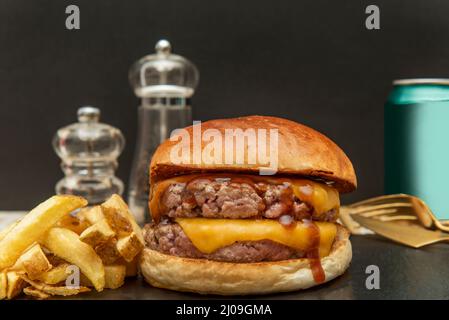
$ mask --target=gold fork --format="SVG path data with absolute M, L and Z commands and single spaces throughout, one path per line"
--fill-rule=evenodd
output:
M 381 221 L 377 219 L 364 217 L 356 214 L 352 216 L 358 223 L 374 231 L 378 234 L 396 242 L 407 245 L 414 248 L 418 248 L 438 242 L 449 242 L 449 234 L 441 231 L 431 231 L 415 223 L 410 224 L 410 222 L 400 223 L 396 223 L 392 221 Z
M 366 234 L 371 232 L 364 228 L 352 218 L 352 215 L 359 215 L 366 218 L 371 218 L 385 222 L 390 221 L 407 221 L 411 222 L 416 221 L 426 228 L 433 229 L 438 229 L 445 232 L 449 232 L 449 225 L 447 221 L 442 221 L 438 220 L 427 205 L 420 199 L 414 196 L 403 194 L 395 194 L 391 195 L 386 195 L 372 198 L 351 204 L 340 208 L 340 219 L 348 228 L 353 234 Z

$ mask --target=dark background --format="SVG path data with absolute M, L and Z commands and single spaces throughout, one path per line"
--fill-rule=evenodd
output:
M 51 147 L 51 138 L 58 128 L 75 121 L 77 108 L 88 103 L 102 109 L 102 121 L 121 128 L 127 140 L 127 146 L 120 159 L 119 177 L 127 182 L 133 153 L 136 130 L 138 101 L 130 88 L 127 75 L 130 65 L 140 57 L 153 52 L 154 45 L 159 38 L 167 38 L 172 44 L 175 53 L 186 56 L 198 66 L 201 76 L 199 88 L 193 98 L 194 119 L 201 120 L 250 114 L 278 115 L 304 123 L 326 134 L 341 146 L 352 160 L 357 171 L 359 190 L 343 200 L 350 201 L 383 193 L 383 105 L 393 79 L 412 77 L 449 77 L 449 2 L 433 0 L 385 1 L 334 1 L 312 0 L 294 1 L 228 0 L 224 1 L 158 0 L 121 1 L 0 0 L 0 209 L 27 209 L 54 193 L 54 185 L 62 176 L 58 159 Z M 81 30 L 65 29 L 65 7 L 70 4 L 79 5 L 81 13 Z M 381 14 L 381 30 L 365 29 L 365 8 L 370 4 L 379 5 Z

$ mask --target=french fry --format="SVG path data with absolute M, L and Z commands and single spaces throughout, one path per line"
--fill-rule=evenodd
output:
M 43 249 L 45 253 L 47 258 L 53 267 L 53 268 L 62 264 L 64 264 L 68 262 L 63 259 L 50 252 L 47 248 L 44 247 Z
M 30 286 L 25 288 L 24 289 L 23 291 L 26 295 L 34 297 L 38 299 L 47 299 L 51 296 L 50 295 L 44 292 L 33 287 Z
M 10 271 L 6 273 L 7 281 L 7 299 L 12 299 L 21 293 L 23 288 L 26 286 L 26 282 L 21 278 L 20 274 L 14 271 Z
M 120 287 L 124 284 L 126 273 L 126 266 L 124 265 L 108 265 L 110 266 L 105 266 L 105 288 L 110 289 L 116 289 Z
M 21 275 L 21 278 L 33 287 L 47 294 L 52 295 L 58 295 L 65 296 L 76 295 L 76 294 L 90 291 L 90 289 L 86 287 L 81 286 L 77 288 L 73 288 L 66 286 L 56 286 L 48 285 L 44 283 L 38 281 L 34 281 L 30 279 L 23 275 Z
M 134 232 L 128 236 L 122 238 L 117 241 L 117 250 L 123 258 L 125 261 L 130 262 L 134 259 L 139 252 L 143 249 L 143 244 L 139 239 L 136 233 Z
M 122 286 L 124 283 L 126 275 L 126 265 L 109 265 L 105 267 L 105 289 L 116 289 Z M 93 286 L 89 279 L 83 274 L 81 274 L 80 283 L 82 286 L 91 287 Z
M 59 220 L 55 226 L 58 227 L 65 228 L 73 231 L 78 234 L 80 234 L 86 229 L 89 227 L 89 223 L 85 220 L 80 219 L 76 216 L 71 215 L 73 214 L 68 214 L 63 217 Z
M 0 295 L 0 299 L 12 299 L 23 291 L 27 295 L 44 300 L 52 295 L 73 295 L 90 290 L 90 286 L 101 292 L 104 288 L 115 289 L 123 286 L 126 276 L 137 276 L 137 257 L 144 244 L 142 233 L 127 205 L 120 196 L 114 195 L 101 205 L 83 209 L 74 216 L 69 213 L 88 204 L 86 200 L 75 196 L 55 196 L 41 203 L 22 219 L 0 232 L 0 271 Z M 80 287 L 73 287 L 63 284 L 71 274 L 67 269 L 74 264 L 80 271 Z
M 111 226 L 118 234 L 119 239 L 124 236 L 127 236 L 134 232 L 139 240 L 143 244 L 144 243 L 142 233 L 127 205 L 119 195 L 114 194 L 105 202 L 101 206 L 103 213 Z
M 63 263 L 42 274 L 37 277 L 37 279 L 31 279 L 34 280 L 38 280 L 47 284 L 53 285 L 65 281 L 69 275 L 67 271 L 70 265 L 66 263 Z
M 6 272 L 0 272 L 0 300 L 2 300 L 6 298 L 7 296 L 7 279 Z
M 101 206 L 103 213 L 110 225 L 117 233 L 118 238 L 117 243 L 117 250 L 122 257 L 128 262 L 132 261 L 136 255 L 140 252 L 144 245 L 142 233 L 127 205 L 119 195 L 114 194 L 105 202 Z
M 76 233 L 70 230 L 61 228 L 51 228 L 43 240 L 43 245 L 54 254 L 79 267 L 82 273 L 86 275 L 93 284 L 97 291 L 102 291 L 105 283 L 104 268 L 102 261 L 99 256 L 95 253 L 94 249 L 87 244 L 81 241 Z M 43 290 L 35 286 L 37 288 L 43 291 L 48 292 Z
M 80 236 L 80 240 L 88 244 L 93 247 L 107 242 L 115 236 L 115 232 L 111 228 L 105 219 L 102 219 L 91 226 L 85 230 Z
M 4 238 L 5 238 L 8 233 L 19 223 L 21 219 L 18 220 L 14 222 L 4 229 L 0 231 L 0 241 Z
M 132 226 L 130 222 L 124 217 L 120 215 L 115 211 L 113 209 L 109 210 L 105 210 L 105 218 L 108 222 L 111 227 L 120 237 L 123 236 L 129 235 L 132 231 Z
M 74 196 L 65 195 L 63 196 L 59 195 L 50 198 L 37 206 L 30 212 L 15 226 L 6 235 L 0 242 L 0 270 L 4 269 L 13 265 L 23 252 L 32 244 L 37 241 L 54 225 L 64 216 L 68 214 L 72 211 L 86 205 L 87 201 L 83 198 Z
M 11 268 L 11 270 L 22 271 L 26 272 L 28 276 L 32 279 L 36 279 L 40 275 L 45 272 L 46 272 L 52 268 L 52 265 L 51 265 L 39 244 L 37 243 L 33 245 L 19 257 L 15 264 Z
M 120 254 L 117 249 L 117 241 L 114 237 L 107 242 L 99 245 L 98 245 L 94 248 L 96 253 L 101 259 L 105 265 L 108 265 L 113 264 L 121 257 Z
M 80 220 L 84 220 L 91 224 L 92 225 L 101 220 L 105 218 L 104 214 L 103 214 L 101 206 L 94 206 L 92 207 L 84 208 L 78 212 L 77 216 Z

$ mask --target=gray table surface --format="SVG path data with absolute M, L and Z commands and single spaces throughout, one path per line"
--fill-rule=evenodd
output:
M 375 235 L 367 235 L 365 236 L 352 236 L 351 240 L 353 247 L 353 259 L 349 269 L 344 275 L 328 283 L 303 291 L 262 296 L 251 296 L 245 298 L 266 299 L 449 299 L 449 244 L 444 243 L 436 244 L 419 249 L 413 249 L 395 243 Z M 91 292 L 72 297 L 71 299 L 209 299 L 220 299 L 224 297 L 181 293 L 155 288 L 147 284 L 140 278 L 128 279 L 124 286 L 115 290 L 105 290 L 101 293 Z M 370 265 L 375 265 L 379 267 L 380 273 L 380 289 L 367 290 L 366 285 L 366 280 L 368 276 L 365 269 Z M 5 215 L 0 215 L 1 219 Z

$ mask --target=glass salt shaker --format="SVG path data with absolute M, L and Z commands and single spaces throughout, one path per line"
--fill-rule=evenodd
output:
M 120 130 L 109 125 L 99 122 L 100 114 L 100 110 L 93 107 L 88 106 L 77 109 L 78 122 L 59 129 L 53 139 L 53 148 L 62 161 L 61 167 L 65 175 L 56 185 L 56 194 L 69 194 L 81 196 L 87 199 L 90 204 L 97 204 L 103 202 L 114 193 L 122 194 L 123 190 L 123 182 L 114 175 L 117 165 L 117 159 L 123 149 L 125 144 L 125 140 Z
M 129 73 L 129 79 L 136 95 L 142 99 L 138 111 L 138 130 L 136 147 L 129 185 L 128 203 L 138 222 L 142 223 L 149 218 L 148 205 L 149 181 L 148 171 L 150 159 L 158 145 L 170 136 L 172 130 L 185 127 L 191 123 L 191 108 L 190 99 L 196 89 L 199 79 L 199 73 L 195 65 L 183 57 L 171 53 L 171 44 L 166 40 L 160 40 L 155 47 L 156 53 L 142 58 L 131 67 Z

